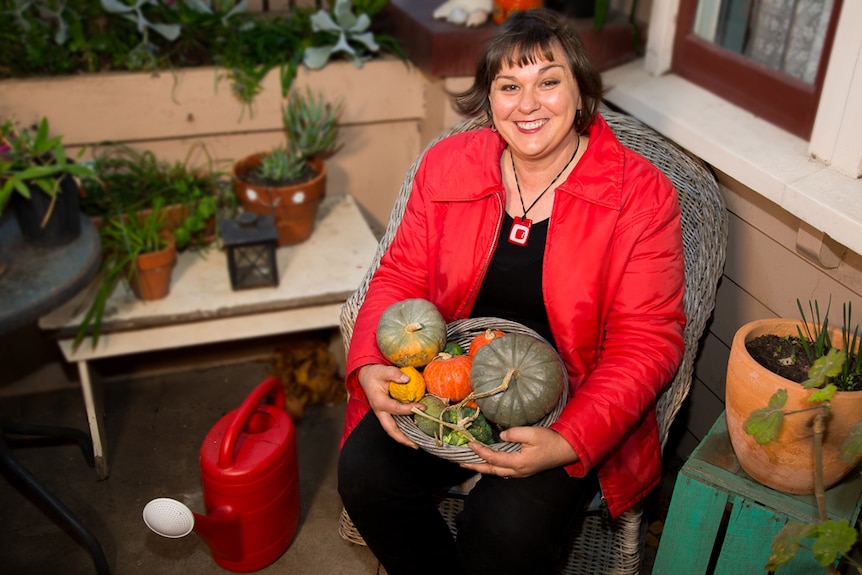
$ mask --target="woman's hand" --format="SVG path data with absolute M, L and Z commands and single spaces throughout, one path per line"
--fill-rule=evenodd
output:
M 513 427 L 501 433 L 501 440 L 521 444 L 520 452 L 512 453 L 496 451 L 478 442 L 469 442 L 468 447 L 487 462 L 479 464 L 462 464 L 462 467 L 485 474 L 497 475 L 505 478 L 514 477 L 526 477 L 548 469 L 568 465 L 577 461 L 578 457 L 568 442 L 555 431 L 542 427 Z
M 399 383 L 409 383 L 409 377 L 396 367 L 390 365 L 370 364 L 358 369 L 358 380 L 365 394 L 371 408 L 380 422 L 383 429 L 397 442 L 414 449 L 418 449 L 417 445 L 404 434 L 397 426 L 392 414 L 403 415 L 412 415 L 412 407 L 424 408 L 420 403 L 405 404 L 391 398 L 388 391 L 390 380 Z

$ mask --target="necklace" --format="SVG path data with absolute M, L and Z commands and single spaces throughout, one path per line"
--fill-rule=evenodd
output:
M 526 246 L 529 238 L 532 221 L 527 218 L 527 214 L 554 184 L 567 169 L 574 159 L 579 149 L 580 141 L 580 137 L 578 136 L 576 148 L 570 159 L 562 169 L 539 196 L 533 201 L 529 207 L 525 207 L 512 154 L 510 149 L 510 158 L 514 177 L 519 197 L 523 211 L 523 217 L 515 217 L 510 232 L 508 242 L 521 246 Z

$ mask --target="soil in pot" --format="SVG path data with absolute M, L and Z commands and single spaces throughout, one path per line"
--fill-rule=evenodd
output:
M 756 337 L 746 343 L 746 349 L 753 359 L 768 370 L 789 380 L 800 383 L 808 379 L 811 364 L 797 337 L 783 337 L 773 334 L 767 334 Z M 862 390 L 862 375 L 858 375 L 853 378 L 857 389 Z

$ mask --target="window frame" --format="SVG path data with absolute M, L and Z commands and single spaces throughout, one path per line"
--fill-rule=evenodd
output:
M 679 10 L 674 37 L 671 69 L 674 73 L 785 130 L 805 140 L 810 139 L 842 6 L 843 0 L 835 0 L 826 34 L 816 77 L 813 84 L 808 84 L 781 72 L 772 69 L 697 36 L 691 31 L 698 0 L 679 0 Z

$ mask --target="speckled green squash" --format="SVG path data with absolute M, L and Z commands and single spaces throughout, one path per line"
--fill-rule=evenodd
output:
M 512 376 L 507 390 L 476 400 L 481 410 L 488 419 L 505 428 L 534 424 L 555 408 L 564 390 L 565 378 L 562 365 L 554 349 L 548 344 L 532 336 L 516 333 L 509 333 L 483 346 L 475 355 L 470 375 L 471 385 L 474 393 L 488 392 L 500 386 L 511 369 Z
M 401 300 L 389 306 L 381 316 L 377 327 L 376 340 L 378 347 L 385 357 L 398 367 L 410 367 L 421 368 L 428 364 L 443 348 L 446 342 L 446 323 L 434 304 L 421 298 Z

